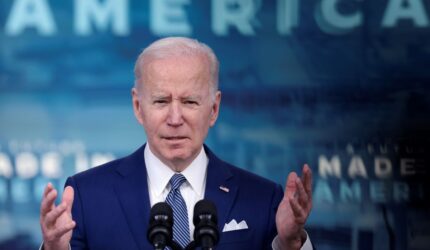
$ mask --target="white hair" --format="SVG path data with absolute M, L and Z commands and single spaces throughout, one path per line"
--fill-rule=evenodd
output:
M 135 81 L 134 86 L 138 89 L 140 79 L 145 73 L 145 66 L 154 60 L 184 55 L 190 55 L 203 56 L 207 58 L 209 65 L 211 82 L 209 83 L 211 87 L 211 92 L 214 98 L 218 88 L 218 81 L 219 63 L 217 58 L 213 51 L 209 46 L 194 39 L 183 37 L 168 37 L 166 38 L 160 39 L 154 42 L 144 49 L 138 57 L 134 66 Z

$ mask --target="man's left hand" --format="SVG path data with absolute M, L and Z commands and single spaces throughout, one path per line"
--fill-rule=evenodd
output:
M 304 230 L 304 225 L 310 213 L 312 205 L 312 172 L 308 165 L 305 164 L 302 171 L 302 178 L 299 178 L 295 172 L 293 172 L 288 175 L 284 196 L 280 204 L 279 204 L 276 216 L 276 223 L 280 246 L 284 249 L 292 250 L 301 248 L 306 238 L 306 234 Z

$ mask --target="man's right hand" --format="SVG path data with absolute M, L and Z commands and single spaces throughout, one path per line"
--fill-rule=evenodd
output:
M 72 235 L 72 231 L 76 224 L 72 219 L 71 211 L 74 197 L 74 189 L 68 185 L 64 190 L 61 203 L 57 206 L 54 204 L 57 197 L 57 191 L 49 182 L 45 188 L 41 204 L 40 221 L 43 237 L 44 244 L 43 246 L 44 250 L 49 250 L 53 249 L 60 250 L 64 249 L 65 250 L 69 249 L 69 245 Z

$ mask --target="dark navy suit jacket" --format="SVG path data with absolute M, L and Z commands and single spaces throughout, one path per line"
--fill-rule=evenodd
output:
M 144 158 L 144 145 L 134 153 L 124 158 L 119 159 L 77 174 L 67 180 L 66 185 L 72 186 L 75 191 L 75 196 L 72 211 L 72 215 L 77 224 L 73 232 L 71 243 L 72 249 L 125 249 L 129 250 L 140 249 L 152 249 L 146 236 L 149 221 L 150 203 L 148 191 L 147 176 Z M 205 145 L 205 151 L 209 159 L 205 194 L 205 198 L 214 202 L 218 212 L 218 222 L 220 233 L 220 241 L 216 249 L 249 250 L 271 249 L 271 243 L 276 234 L 275 216 L 277 208 L 283 196 L 283 191 L 280 185 L 231 165 L 218 159 Z M 226 232 L 222 232 L 224 225 L 234 219 L 238 222 L 245 220 L 249 229 Z M 229 192 L 221 191 L 220 186 L 228 187 Z

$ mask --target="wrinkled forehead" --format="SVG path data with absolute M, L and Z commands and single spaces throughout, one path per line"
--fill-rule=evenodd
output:
M 169 54 L 165 55 L 160 53 L 158 54 L 149 54 L 142 58 L 140 65 L 141 69 L 145 70 L 145 68 L 149 65 L 153 64 L 155 62 L 171 63 L 177 64 L 182 63 L 192 63 L 197 62 L 203 66 L 207 67 L 208 69 L 210 66 L 210 60 L 208 56 L 206 55 L 207 54 L 194 52 L 195 53 L 187 53 L 179 51 L 178 52 L 177 54 Z
M 160 57 L 149 58 L 140 64 L 141 78 L 140 76 L 141 81 L 140 82 L 144 84 L 149 80 L 157 80 L 156 78 L 173 81 L 178 80 L 176 81 L 184 80 L 188 78 L 193 79 L 197 77 L 200 78 L 207 78 L 208 82 L 211 75 L 210 72 L 210 63 L 208 59 L 205 55 L 181 55 L 179 56 L 173 56 L 158 58 Z
M 157 58 L 144 62 L 141 69 L 142 73 L 142 76 L 138 84 L 145 89 L 154 89 L 156 86 L 158 89 L 165 88 L 173 88 L 180 89 L 193 88 L 200 91 L 209 89 L 211 87 L 210 68 L 207 57 L 203 56 L 196 56 L 183 55 L 179 56 L 172 56 L 164 58 Z

